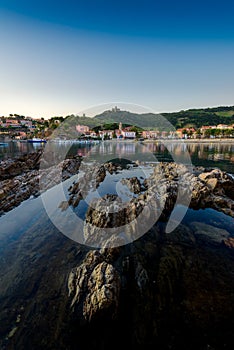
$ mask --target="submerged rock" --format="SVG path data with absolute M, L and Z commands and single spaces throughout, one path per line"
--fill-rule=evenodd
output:
M 194 234 L 197 238 L 207 242 L 218 243 L 218 244 L 222 242 L 229 237 L 230 234 L 226 231 L 226 230 L 209 225 L 199 222 L 192 222 L 190 225 L 192 230 L 194 231 Z
M 83 315 L 86 320 L 91 321 L 96 318 L 105 316 L 111 319 L 115 318 L 118 308 L 120 288 L 120 277 L 114 266 L 103 260 L 103 256 L 96 251 L 91 251 L 87 256 L 82 265 L 72 270 L 69 276 L 68 281 L 69 296 L 72 297 L 71 307 L 75 310 L 82 306 Z
M 95 267 L 92 272 L 89 278 L 87 286 L 88 290 L 84 303 L 83 308 L 83 314 L 85 318 L 90 321 L 96 318 L 105 316 L 111 319 L 115 318 L 117 313 L 119 301 L 120 285 L 120 277 L 118 273 L 114 267 L 106 262 L 102 262 Z
M 234 238 L 230 237 L 228 238 L 223 240 L 224 245 L 229 248 L 232 249 L 234 249 Z

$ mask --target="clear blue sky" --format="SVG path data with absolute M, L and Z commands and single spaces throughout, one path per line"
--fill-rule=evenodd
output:
M 234 1 L 198 0 L 177 1 L 137 0 L 131 1 L 113 0 L 35 1 L 0 0 L 0 42 L 1 54 L 0 77 L 0 116 L 12 113 L 45 117 L 75 113 L 94 105 L 114 101 L 118 101 L 141 104 L 149 107 L 157 112 L 178 110 L 187 108 L 224 105 L 234 105 Z

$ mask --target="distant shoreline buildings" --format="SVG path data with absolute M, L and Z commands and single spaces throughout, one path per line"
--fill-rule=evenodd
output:
M 225 136 L 234 137 L 234 125 L 220 124 L 216 126 L 203 126 L 200 128 L 180 128 L 176 130 L 171 131 L 147 130 L 143 130 L 138 132 L 138 138 L 149 139 L 158 139 L 162 138 L 175 139 L 187 139 L 212 138 Z M 130 126 L 123 128 L 121 121 L 119 124 L 119 128 L 115 130 L 101 130 L 97 132 L 91 130 L 88 126 L 82 125 L 76 125 L 76 131 L 85 137 L 89 137 L 105 139 L 114 139 L 112 138 L 121 139 L 137 139 L 136 131 L 131 130 L 136 126 Z
M 124 125 L 120 122 L 116 130 L 116 123 L 108 123 L 105 130 L 105 124 L 98 127 L 91 128 L 91 126 L 79 124 L 75 125 L 75 119 L 68 132 L 72 131 L 76 138 L 109 140 L 116 139 L 129 139 L 134 140 L 139 138 L 152 140 L 159 139 L 191 139 L 214 138 L 221 138 L 225 137 L 234 138 L 234 124 L 229 125 L 225 124 L 211 125 L 204 125 L 199 128 L 191 127 L 178 128 L 177 130 L 171 130 L 171 131 L 151 129 L 144 130 L 134 125 Z M 9 137 L 13 139 L 26 139 L 32 137 L 38 137 L 49 138 L 58 127 L 67 118 L 59 117 L 50 118 L 50 120 L 38 119 L 11 114 L 9 117 L 0 116 L 0 135 Z M 112 112 L 119 112 L 120 110 L 116 105 L 112 110 Z M 66 137 L 66 132 L 64 132 L 64 137 Z

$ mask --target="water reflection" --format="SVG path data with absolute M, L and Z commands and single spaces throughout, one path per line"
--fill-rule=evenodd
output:
M 39 143 L 32 143 L 16 141 L 12 141 L 1 145 L 0 146 L 0 160 L 3 159 L 5 159 L 11 157 L 16 157 L 22 154 L 29 153 L 41 148 L 44 147 L 43 144 Z
M 158 142 L 142 144 L 140 148 L 138 142 L 127 142 L 121 141 L 119 142 L 101 142 L 98 146 L 90 144 L 83 144 L 73 143 L 75 144 L 57 143 L 49 142 L 46 146 L 49 152 L 59 154 L 59 153 L 64 154 L 64 150 L 67 155 L 79 155 L 84 157 L 91 156 L 97 156 L 97 154 L 101 156 L 115 156 L 121 158 L 125 158 L 129 156 L 139 155 L 139 150 L 147 160 L 147 154 L 154 155 L 155 160 L 162 161 L 172 161 L 175 157 L 179 158 L 188 152 L 191 158 L 193 165 L 197 166 L 212 167 L 217 167 L 228 172 L 234 173 L 234 143 L 190 143 L 166 142 L 164 143 Z M 27 153 L 45 146 L 42 144 L 33 144 L 25 142 L 10 142 L 6 145 L 0 146 L 0 160 L 9 157 L 14 157 L 23 153 Z M 150 157 L 150 161 L 152 161 L 152 157 Z
M 191 158 L 193 165 L 197 166 L 212 167 L 217 167 L 225 171 L 229 172 L 234 173 L 234 143 L 213 143 L 209 144 L 203 143 L 175 143 L 171 143 L 161 144 L 162 143 L 147 144 L 148 149 L 155 154 L 157 158 L 161 161 L 171 161 L 172 159 L 170 154 L 180 155 L 187 150 Z

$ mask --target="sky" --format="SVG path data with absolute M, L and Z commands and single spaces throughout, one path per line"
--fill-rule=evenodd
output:
M 183 109 L 224 105 L 234 105 L 234 0 L 163 1 L 151 0 L 77 0 L 57 1 L 0 0 L 0 115 L 15 113 L 30 116 L 47 118 L 60 115 L 76 114 L 86 110 L 93 106 L 116 102 L 139 104 L 155 112 L 177 111 Z

